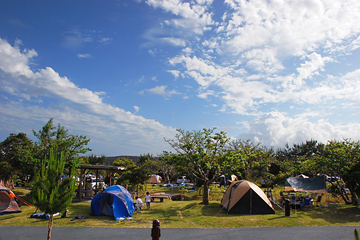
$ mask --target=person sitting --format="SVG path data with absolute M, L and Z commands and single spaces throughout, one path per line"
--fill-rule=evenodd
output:
M 141 199 L 142 198 L 136 197 L 136 199 L 135 206 L 138 213 L 140 213 L 143 205 L 143 203 Z

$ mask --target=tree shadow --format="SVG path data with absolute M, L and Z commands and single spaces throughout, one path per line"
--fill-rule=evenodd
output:
M 314 219 L 321 219 L 331 224 L 345 224 L 353 222 L 360 222 L 360 210 L 355 206 L 351 206 L 331 205 L 328 207 L 313 207 L 307 211 L 303 211 L 303 213 Z

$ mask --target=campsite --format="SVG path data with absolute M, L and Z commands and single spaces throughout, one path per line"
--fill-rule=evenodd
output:
M 212 187 L 210 193 L 210 201 L 209 205 L 200 205 L 201 197 L 197 191 L 187 191 L 176 189 L 165 188 L 159 185 L 154 185 L 148 184 L 147 189 L 150 193 L 165 192 L 172 194 L 179 193 L 185 196 L 184 201 L 173 201 L 166 199 L 162 202 L 156 201 L 152 202 L 150 211 L 144 210 L 140 213 L 134 212 L 131 220 L 127 221 L 115 221 L 114 217 L 106 216 L 91 216 L 91 201 L 87 201 L 77 202 L 75 199 L 68 209 L 69 211 L 66 218 L 54 217 L 54 224 L 59 227 L 76 227 L 119 228 L 150 228 L 153 219 L 160 219 L 162 228 L 226 228 L 249 227 L 269 227 L 292 226 L 320 226 L 359 225 L 360 219 L 360 210 L 355 206 L 342 203 L 336 203 L 336 199 L 331 199 L 333 202 L 326 207 L 313 205 L 309 208 L 297 210 L 291 209 L 291 217 L 285 217 L 282 209 L 274 204 L 275 214 L 227 214 L 225 210 L 221 210 L 221 198 L 223 197 L 225 188 Z M 0 215 L 0 221 L 3 226 L 9 225 L 16 226 L 47 226 L 48 220 L 31 218 L 30 215 L 36 211 L 34 207 L 22 205 L 20 213 Z M 25 188 L 15 188 L 14 191 L 16 195 L 26 199 L 29 190 Z M 279 199 L 281 191 L 285 188 L 273 188 L 273 196 Z M 70 221 L 77 216 L 86 216 L 86 218 Z
M 66 140 L 48 139 L 55 146 L 44 151 L 34 151 L 42 148 L 41 141 L 30 145 L 34 159 L 45 159 L 40 163 L 26 158 L 19 167 L 10 157 L 14 148 L 8 147 L 17 136 L 13 135 L 2 143 L 9 168 L 2 172 L 5 184 L 21 202 L 20 212 L 0 214 L 0 221 L 3 226 L 48 226 L 48 239 L 50 239 L 52 226 L 61 227 L 134 228 L 150 228 L 154 219 L 160 220 L 162 228 L 231 228 L 254 227 L 319 226 L 358 226 L 360 221 L 360 210 L 357 205 L 358 177 L 357 172 L 359 161 L 344 154 L 351 151 L 356 155 L 360 150 L 360 143 L 345 141 L 341 143 L 333 142 L 323 145 L 313 141 L 300 145 L 322 150 L 310 155 L 312 159 L 304 161 L 303 157 L 293 158 L 294 154 L 298 154 L 298 145 L 274 152 L 249 141 L 231 142 L 224 132 L 217 133 L 214 129 L 190 132 L 179 129 L 175 139 L 167 140 L 178 154 L 165 153 L 157 158 L 149 154 L 133 159 L 120 156 L 107 162 L 105 156 L 76 156 L 80 151 L 85 152 L 86 140 L 79 136 L 80 149 L 65 155 L 54 147 L 69 144 Z M 144 204 L 147 191 L 147 199 L 152 199 L 151 208 L 144 205 L 140 211 L 135 211 L 135 199 L 139 196 Z M 5 200 L 1 205 L 1 211 L 7 210 L 16 199 L 11 199 L 11 194 L 2 194 Z M 40 132 L 55 129 L 51 119 Z M 335 180 L 330 184 L 324 181 L 327 175 Z M 333 172 L 335 162 L 341 171 L 337 173 Z M 40 214 L 41 218 L 30 218 L 36 212 Z M 72 149 L 71 142 L 65 149 Z M 350 193 L 342 191 L 346 187 Z M 98 185 L 97 181 L 106 183 Z M 59 124 L 58 131 L 63 129 Z M 16 170 L 18 175 L 11 174 Z M 94 187 L 90 184 L 95 181 Z M 179 178 L 181 183 L 176 183 Z M 88 182 L 89 176 L 92 182 Z

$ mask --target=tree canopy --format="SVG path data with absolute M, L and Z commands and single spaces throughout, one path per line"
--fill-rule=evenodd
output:
M 34 146 L 32 141 L 27 137 L 25 133 L 21 133 L 15 134 L 13 133 L 3 141 L 0 144 L 0 169 L 3 169 L 0 172 L 0 179 L 6 182 L 11 179 L 15 175 L 21 175 L 19 174 L 28 175 L 32 175 L 33 171 L 34 151 Z
M 85 153 L 90 150 L 87 146 L 90 140 L 85 136 L 71 135 L 64 127 L 59 124 L 57 128 L 53 126 L 53 120 L 52 118 L 38 131 L 33 130 L 34 135 L 37 140 L 34 142 L 27 137 L 25 133 L 20 133 L 16 134 L 12 133 L 4 141 L 0 143 L 0 166 L 2 170 L 0 173 L 0 179 L 6 181 L 10 180 L 14 176 L 30 176 L 30 179 L 33 175 L 33 169 L 35 165 L 40 171 L 41 167 L 41 160 L 50 156 L 50 149 L 57 149 L 56 155 L 62 153 L 66 163 L 64 172 L 70 172 L 71 165 L 75 167 L 82 161 L 76 156 L 80 153 Z
M 92 149 L 86 147 L 90 140 L 85 136 L 79 135 L 81 136 L 69 134 L 68 130 L 59 124 L 56 129 L 53 124 L 53 120 L 52 118 L 38 131 L 33 130 L 34 135 L 37 139 L 35 146 L 37 150 L 36 155 L 38 159 L 42 159 L 45 156 L 49 156 L 50 149 L 56 149 L 63 154 L 66 162 L 66 167 L 75 166 L 75 167 L 80 163 L 77 158 L 77 154 L 81 153 L 83 154 Z
M 215 128 L 209 129 L 204 128 L 202 131 L 195 131 L 191 132 L 178 129 L 174 139 L 165 139 L 175 151 L 184 157 L 180 158 L 181 162 L 189 168 L 189 173 L 193 175 L 197 179 L 204 183 L 203 199 L 202 203 L 206 205 L 209 203 L 209 184 L 221 175 L 236 170 L 240 164 L 241 166 L 243 162 L 243 156 L 240 154 L 233 154 L 228 150 L 227 143 L 230 141 L 225 132 L 221 131 L 219 132 L 215 132 Z

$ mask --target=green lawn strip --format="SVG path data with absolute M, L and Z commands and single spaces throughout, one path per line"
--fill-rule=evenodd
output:
M 140 213 L 133 213 L 133 220 L 120 222 L 116 221 L 111 217 L 105 216 L 90 216 L 90 201 L 84 202 L 75 202 L 71 204 L 67 218 L 54 217 L 54 227 L 97 227 L 120 228 L 151 228 L 153 219 L 159 219 L 161 223 L 161 228 L 222 228 L 255 227 L 274 227 L 297 226 L 320 226 L 353 225 L 359 225 L 360 221 L 360 210 L 354 206 L 341 204 L 331 204 L 327 207 L 319 207 L 313 206 L 308 209 L 302 210 L 291 210 L 291 217 L 285 217 L 284 211 L 275 206 L 276 214 L 264 215 L 234 215 L 228 214 L 221 208 L 220 201 L 211 201 L 209 205 L 205 206 L 201 204 L 197 193 L 186 193 L 186 201 L 173 201 L 166 199 L 162 202 L 157 201 L 152 203 L 149 211 L 145 209 Z M 0 215 L 0 225 L 27 226 L 47 226 L 48 220 L 30 218 L 30 215 L 35 212 L 35 208 L 24 205 L 21 208 L 22 212 L 14 214 Z M 77 215 L 82 215 L 88 218 L 69 221 Z M 150 189 L 150 191 L 159 192 L 163 188 L 155 189 Z M 20 194 L 19 189 L 16 194 Z M 23 197 L 26 196 L 26 190 Z

